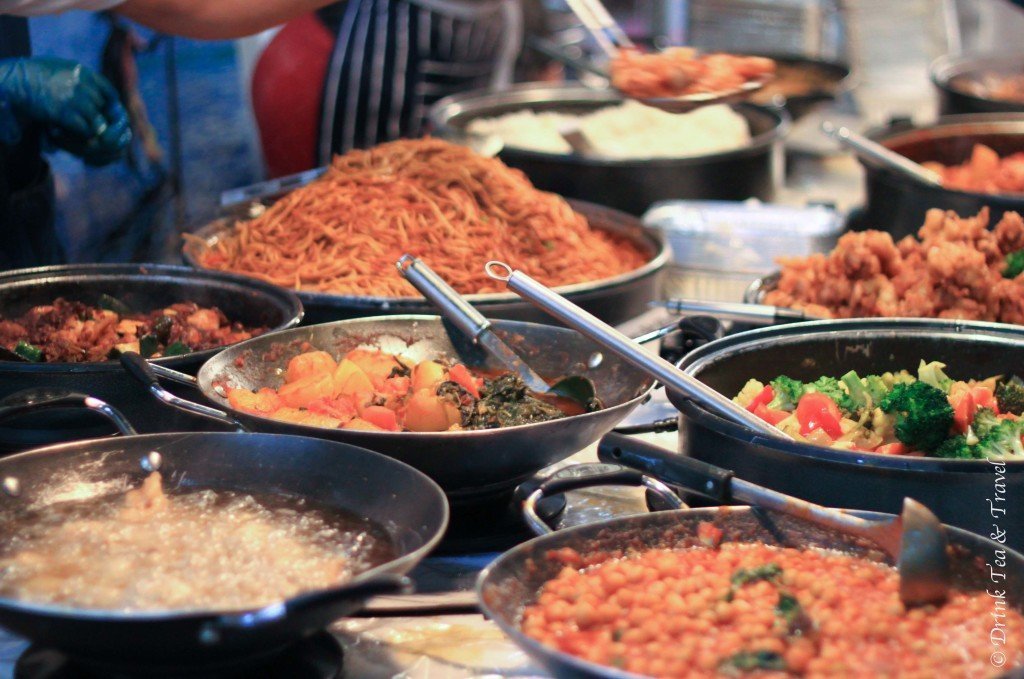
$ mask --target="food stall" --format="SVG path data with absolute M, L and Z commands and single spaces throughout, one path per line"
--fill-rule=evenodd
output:
M 171 262 L 61 264 L 0 273 L 0 677 L 634 677 L 1018 677 L 1024 668 L 1024 521 L 1014 509 L 1024 486 L 1024 149 L 1021 58 L 946 50 L 916 65 L 915 85 L 902 88 L 869 52 L 890 34 L 870 35 L 872 3 L 845 3 L 801 26 L 813 33 L 798 56 L 780 27 L 801 3 L 730 3 L 721 17 L 696 0 L 684 20 L 665 5 L 573 0 L 550 8 L 565 29 L 526 42 L 561 66 L 562 81 L 521 83 L 442 96 L 422 113 L 431 133 L 334 153 L 329 165 L 226 191 L 216 217 L 183 228 Z M 872 109 L 887 86 L 909 115 L 882 125 Z M 701 48 L 649 46 L 651 25 Z M 747 54 L 736 46 L 752 15 L 767 23 Z M 826 36 L 844 19 L 855 48 Z M 921 18 L 902 8 L 892 21 Z

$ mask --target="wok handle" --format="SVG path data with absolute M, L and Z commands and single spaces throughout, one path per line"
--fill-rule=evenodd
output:
M 296 625 L 298 619 L 307 629 L 322 629 L 338 618 L 361 606 L 366 600 L 379 595 L 407 594 L 413 591 L 413 584 L 409 577 L 395 574 L 382 574 L 374 578 L 329 590 L 300 595 L 286 601 L 275 603 L 260 609 L 234 614 L 220 616 L 204 624 L 199 630 L 199 639 L 202 644 L 210 646 L 228 642 L 232 636 L 243 636 L 277 624 Z
M 186 412 L 209 418 L 228 425 L 241 432 L 246 432 L 250 431 L 246 426 L 224 411 L 187 400 L 177 396 L 168 391 L 161 386 L 157 375 L 150 364 L 140 354 L 133 352 L 123 352 L 120 357 L 121 364 L 135 379 L 147 387 L 152 394 L 161 401 Z
M 633 425 L 626 425 L 615 427 L 612 432 L 625 435 L 652 433 L 661 433 L 677 431 L 679 427 L 679 417 L 673 417 L 660 419 L 652 422 Z
M 27 389 L 7 396 L 3 401 L 11 405 L 0 406 L 0 421 L 16 417 L 39 410 L 62 408 L 84 408 L 95 411 L 110 420 L 122 435 L 129 436 L 138 434 L 135 429 L 120 411 L 102 400 L 84 394 L 64 391 L 53 392 L 42 389 Z
M 458 329 L 475 342 L 480 335 L 491 327 L 491 322 L 422 261 L 406 253 L 395 263 L 399 273 L 432 303 L 442 311 L 442 315 L 456 325 Z
M 677 509 L 685 507 L 679 497 L 665 484 L 638 471 L 618 465 L 600 464 L 579 464 L 560 470 L 543 482 L 527 496 L 522 505 L 524 517 L 531 530 L 538 535 L 550 534 L 554 530 L 537 514 L 537 505 L 544 497 L 597 486 L 614 485 L 645 487 L 657 495 L 671 507 Z M 567 470 L 573 470 L 573 476 L 564 475 Z
M 721 503 L 727 503 L 733 499 L 732 484 L 733 472 L 665 449 L 638 439 L 618 433 L 609 433 L 602 438 L 598 445 L 598 457 L 603 462 L 623 465 L 671 484 L 705 496 Z

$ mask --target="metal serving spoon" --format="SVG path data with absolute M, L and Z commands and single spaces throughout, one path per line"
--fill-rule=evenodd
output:
M 947 552 L 948 542 L 944 528 L 936 516 L 924 505 L 910 498 L 905 498 L 902 513 L 892 520 L 867 520 L 841 510 L 823 507 L 734 477 L 732 472 L 625 435 L 610 432 L 600 441 L 598 453 L 601 461 L 621 464 L 641 471 L 662 481 L 703 495 L 723 504 L 735 501 L 792 515 L 818 525 L 869 540 L 884 549 L 897 563 L 900 580 L 900 599 L 908 607 L 940 603 L 947 598 L 950 582 L 950 570 Z
M 599 47 L 612 59 L 618 58 L 620 49 L 636 49 L 634 44 L 605 7 L 600 0 L 566 0 L 569 7 L 594 38 Z M 737 88 L 717 92 L 697 93 L 675 97 L 635 98 L 638 102 L 672 113 L 685 113 L 700 107 L 715 104 L 736 102 L 747 98 L 765 86 L 772 78 L 768 77 L 763 79 L 749 81 Z M 620 91 L 624 96 L 629 97 L 626 93 Z
M 522 272 L 512 270 L 507 264 L 491 261 L 485 267 L 486 273 L 493 279 L 505 282 L 508 288 L 544 311 L 608 349 L 638 369 L 654 377 L 671 389 L 681 393 L 711 412 L 773 439 L 792 440 L 788 435 L 660 357 L 646 352 L 632 340 Z
M 863 158 L 875 164 L 896 172 L 918 182 L 931 186 L 942 186 L 941 177 L 935 172 L 926 168 L 915 162 L 843 126 L 837 126 L 828 121 L 822 121 L 821 126 L 822 132 L 842 145 L 847 147 Z
M 406 253 L 396 263 L 399 272 L 430 301 L 463 333 L 523 380 L 531 392 L 567 398 L 590 410 L 597 397 L 595 386 L 591 380 L 582 376 L 565 377 L 550 385 L 516 354 L 491 328 L 491 322 L 486 318 L 421 260 Z

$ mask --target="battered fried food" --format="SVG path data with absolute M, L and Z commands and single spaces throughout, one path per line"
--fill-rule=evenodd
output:
M 993 230 L 988 229 L 989 215 L 987 207 L 973 217 L 962 218 L 953 212 L 929 210 L 917 237 L 909 236 L 896 243 L 887 232 L 871 230 L 844 234 L 831 253 L 779 261 L 783 266 L 777 288 L 766 294 L 764 303 L 802 309 L 810 314 L 828 318 L 887 317 L 930 317 L 1024 323 L 1024 277 L 1007 261 L 1024 257 L 1024 234 L 1024 221 L 1018 213 L 1006 213 Z
M 970 159 L 960 165 L 947 166 L 937 162 L 923 162 L 923 166 L 936 172 L 940 175 L 943 186 L 950 189 L 981 193 L 1004 194 L 1017 194 L 1024 193 L 1024 152 L 1014 153 L 1001 158 L 995 150 L 982 144 L 974 144 Z

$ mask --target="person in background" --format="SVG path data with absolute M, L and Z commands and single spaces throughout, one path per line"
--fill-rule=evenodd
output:
M 96 11 L 108 9 L 160 32 L 201 39 L 228 39 L 257 32 L 328 4 L 328 0 L 0 0 L 0 269 L 61 263 L 65 257 L 55 232 L 54 183 L 43 150 L 62 149 L 81 157 L 89 165 L 103 165 L 123 157 L 131 138 L 127 114 L 108 80 L 77 62 L 45 57 L 31 57 L 27 17 L 76 9 Z

